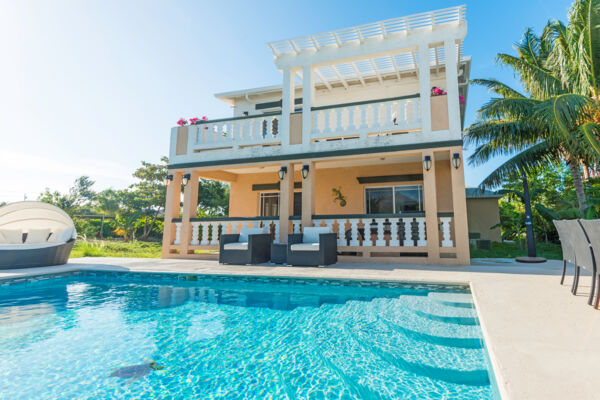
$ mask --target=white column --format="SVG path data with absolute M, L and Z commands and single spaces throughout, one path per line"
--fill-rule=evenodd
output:
M 283 70 L 282 106 L 282 113 L 279 128 L 282 142 L 282 146 L 287 146 L 290 142 L 290 114 L 294 109 L 294 99 L 295 95 L 294 78 L 294 73 L 292 69 L 288 68 Z
M 418 49 L 418 65 L 419 85 L 421 109 L 421 121 L 423 134 L 431 132 L 431 110 L 430 99 L 431 93 L 429 48 L 428 44 L 420 45 Z
M 457 52 L 456 45 L 454 40 L 444 41 L 444 48 L 446 63 L 445 69 L 446 71 L 446 86 L 448 107 L 449 129 L 451 134 L 460 135 L 461 131 L 459 93 L 458 87 Z
M 303 66 L 302 81 L 302 132 L 302 143 L 305 148 L 310 145 L 311 132 L 312 128 L 311 109 L 314 98 L 313 75 L 312 66 L 310 65 Z

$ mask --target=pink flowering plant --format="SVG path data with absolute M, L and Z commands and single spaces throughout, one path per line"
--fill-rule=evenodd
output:
M 431 93 L 432 96 L 437 96 L 446 95 L 447 93 L 442 89 L 437 87 L 433 87 Z
M 202 118 L 194 117 L 189 119 L 189 123 L 191 125 L 195 125 L 199 123 L 201 121 L 208 121 L 208 118 L 205 116 L 200 117 Z M 187 125 L 188 124 L 188 120 L 185 119 L 185 118 L 181 118 L 177 121 L 177 125 L 182 126 L 182 127 Z M 205 127 L 206 130 L 209 127 Z
M 463 96 L 459 96 L 459 101 L 461 105 L 465 105 L 466 104 Z

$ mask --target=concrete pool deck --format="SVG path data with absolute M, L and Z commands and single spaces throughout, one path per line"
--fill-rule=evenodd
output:
M 0 270 L 0 279 L 77 270 L 108 270 L 243 275 L 336 278 L 462 283 L 470 282 L 500 390 L 504 399 L 600 399 L 600 389 L 597 384 L 600 361 L 600 312 L 587 305 L 590 277 L 582 273 L 578 295 L 574 297 L 570 292 L 573 270 L 571 265 L 564 286 L 559 284 L 562 262 L 552 261 L 540 264 L 518 264 L 510 260 L 475 259 L 470 266 L 450 266 L 361 263 L 339 263 L 334 266 L 323 268 L 293 267 L 268 265 L 260 266 L 242 266 L 220 265 L 215 261 L 114 258 L 82 258 L 70 260 L 69 265 L 15 270 Z

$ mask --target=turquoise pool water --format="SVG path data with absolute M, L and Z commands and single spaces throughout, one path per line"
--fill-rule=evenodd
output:
M 128 273 L 79 272 L 71 274 L 0 282 L 0 399 L 119 399 L 124 398 L 201 399 L 497 399 L 477 316 L 467 287 L 382 282 Z M 148 367 L 153 360 L 156 368 Z

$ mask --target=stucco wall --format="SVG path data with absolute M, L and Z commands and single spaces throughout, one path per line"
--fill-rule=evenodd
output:
M 481 238 L 499 242 L 501 239 L 501 232 L 499 228 L 491 229 L 490 228 L 499 222 L 499 213 L 498 198 L 467 198 L 467 204 L 468 226 L 469 232 L 477 232 L 481 234 Z
M 422 181 L 365 184 L 358 183 L 357 177 L 398 175 L 422 173 L 422 163 L 405 163 L 336 168 L 316 169 L 315 196 L 315 214 L 361 214 L 365 212 L 365 204 L 364 187 L 371 187 L 399 185 L 422 184 Z M 276 183 L 278 179 L 276 172 L 256 174 L 240 174 L 235 182 L 231 182 L 230 201 L 230 216 L 234 217 L 258 215 L 259 191 L 252 191 L 252 185 L 262 183 Z M 437 200 L 439 213 L 452 211 L 452 196 L 450 188 L 450 168 L 448 160 L 436 161 L 436 181 L 438 185 Z M 340 188 L 347 202 L 346 207 L 341 207 L 339 201 L 335 203 L 331 188 Z M 301 176 L 299 171 L 295 171 L 295 182 L 302 182 Z

